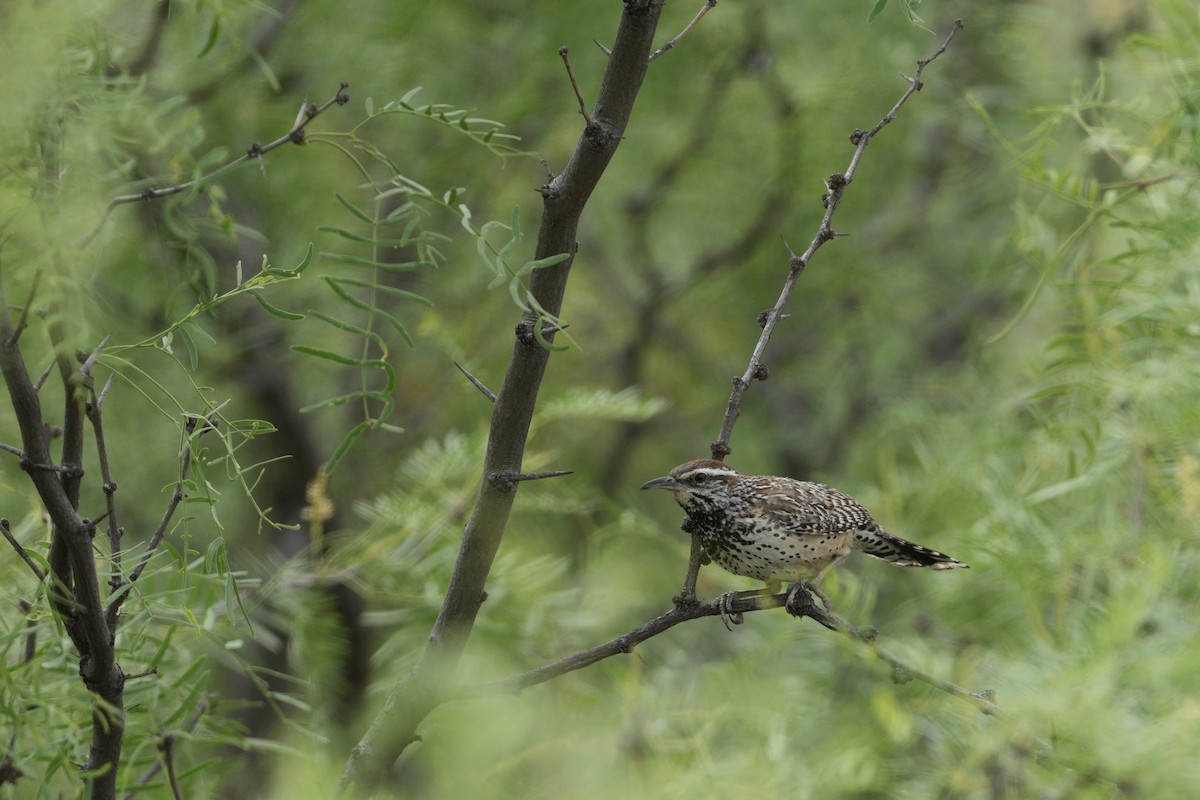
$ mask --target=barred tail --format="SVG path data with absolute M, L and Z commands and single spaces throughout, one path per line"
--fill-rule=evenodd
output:
M 938 570 L 969 567 L 970 566 L 938 551 L 906 540 L 888 533 L 877 526 L 862 528 L 855 531 L 853 547 L 875 557 L 897 566 L 908 567 L 926 567 Z

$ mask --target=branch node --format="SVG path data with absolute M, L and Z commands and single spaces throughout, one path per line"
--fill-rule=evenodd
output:
M 853 145 L 858 146 L 861 142 L 868 132 L 860 128 L 855 128 L 849 136 L 849 140 Z
M 760 363 L 755 366 L 754 371 L 754 379 L 761 381 L 766 381 L 769 377 L 769 371 L 767 367 Z
M 255 142 L 247 149 L 246 157 L 250 159 L 260 158 L 263 153 L 263 148 L 259 143 Z M 293 131 L 294 136 L 295 131 Z
M 710 450 L 715 460 L 722 460 L 732 452 L 731 449 L 725 441 L 718 441 L 710 444 Z

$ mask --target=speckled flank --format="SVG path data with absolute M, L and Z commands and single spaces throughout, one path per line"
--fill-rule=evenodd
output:
M 866 509 L 849 496 L 829 486 L 787 478 L 764 476 L 741 476 L 722 462 L 704 459 L 681 464 L 665 478 L 650 482 L 642 488 L 667 488 L 689 516 L 687 527 L 698 535 L 707 554 L 718 564 L 733 573 L 768 582 L 796 582 L 814 579 L 854 548 L 896 565 L 948 569 L 968 566 L 944 554 L 892 535 L 880 528 Z

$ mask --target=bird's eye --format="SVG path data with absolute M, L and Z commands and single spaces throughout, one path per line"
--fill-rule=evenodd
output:
M 693 476 L 693 481 L 696 483 L 703 483 L 707 480 L 708 476 L 704 473 L 700 473 Z

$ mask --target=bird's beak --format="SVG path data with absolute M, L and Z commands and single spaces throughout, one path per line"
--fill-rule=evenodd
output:
M 669 476 L 664 476 L 649 481 L 641 485 L 640 489 L 644 490 L 649 489 L 666 489 L 670 490 L 677 487 L 677 483 L 675 479 Z

